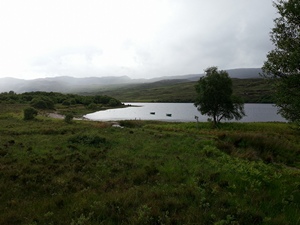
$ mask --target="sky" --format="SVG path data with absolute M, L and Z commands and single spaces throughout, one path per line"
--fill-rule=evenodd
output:
M 203 73 L 204 69 L 215 65 L 220 69 L 247 68 L 261 67 L 266 59 L 267 53 L 274 48 L 268 35 L 274 25 L 273 21 L 277 16 L 272 0 L 144 0 L 0 0 L 0 77 L 12 77 L 26 79 L 61 76 L 86 77 L 122 76 L 126 75 L 132 78 L 151 78 L 155 77 Z

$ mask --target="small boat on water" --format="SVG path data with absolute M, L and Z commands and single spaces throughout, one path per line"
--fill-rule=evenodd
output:
M 173 115 L 171 114 L 166 114 L 166 116 L 171 117 Z
M 155 115 L 155 112 L 150 112 L 151 115 Z

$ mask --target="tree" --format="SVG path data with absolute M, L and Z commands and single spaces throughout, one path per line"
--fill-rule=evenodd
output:
M 123 104 L 118 100 L 113 98 L 111 98 L 108 103 L 108 106 L 113 107 Z
M 300 126 L 300 0 L 279 0 L 273 3 L 278 12 L 279 17 L 274 20 L 275 25 L 270 34 L 271 40 L 276 48 L 267 54 L 267 59 L 262 68 L 263 72 L 263 76 L 273 81 L 275 93 L 275 103 L 279 108 L 279 112 L 283 117 L 292 122 L 296 122 Z
M 225 71 L 218 71 L 217 67 L 211 67 L 205 70 L 206 75 L 200 78 L 198 82 L 195 87 L 198 95 L 194 104 L 197 108 L 203 115 L 207 115 L 213 119 L 214 127 L 223 119 L 231 120 L 232 119 L 240 120 L 245 114 L 244 109 L 244 105 L 241 99 L 237 97 L 232 95 L 232 81 L 227 72 Z
M 65 115 L 64 120 L 65 122 L 69 124 L 72 123 L 74 117 L 72 113 L 69 113 Z
M 30 103 L 31 106 L 37 109 L 54 109 L 54 103 L 50 98 L 42 96 L 43 97 L 37 97 L 32 99 Z
M 31 120 L 35 118 L 36 115 L 37 117 L 38 112 L 37 110 L 31 107 L 26 107 L 28 108 L 25 108 L 23 112 L 24 116 L 24 120 Z

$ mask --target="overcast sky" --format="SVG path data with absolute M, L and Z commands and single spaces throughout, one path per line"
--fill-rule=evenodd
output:
M 0 0 L 0 77 L 13 77 L 27 79 L 42 77 L 65 76 L 83 77 L 94 76 L 118 76 L 127 75 L 132 78 L 149 78 L 162 76 L 202 73 L 205 68 L 212 66 L 217 66 L 222 69 L 261 67 L 266 58 L 266 53 L 273 48 L 269 36 L 276 13 L 271 0 L 48 0 Z

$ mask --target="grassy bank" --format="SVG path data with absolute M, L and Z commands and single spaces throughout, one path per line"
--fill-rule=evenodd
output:
M 276 123 L 225 123 L 218 129 L 211 129 L 210 123 L 199 123 L 198 129 L 195 123 L 168 123 L 149 121 L 121 121 L 122 128 L 115 128 L 109 123 L 86 121 L 74 121 L 70 125 L 63 121 L 39 116 L 33 121 L 24 121 L 19 107 L 0 108 L 0 224 L 158 224 L 300 224 L 300 146 L 299 133 L 290 128 L 288 124 Z

